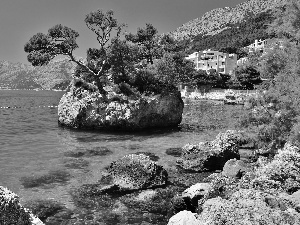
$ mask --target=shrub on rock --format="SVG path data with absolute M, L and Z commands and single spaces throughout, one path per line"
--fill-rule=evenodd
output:
M 211 171 L 218 170 L 222 169 L 225 163 L 230 159 L 234 158 L 239 159 L 240 157 L 238 150 L 238 147 L 241 141 L 241 133 L 233 130 L 229 130 L 224 133 L 221 133 L 217 135 L 216 139 L 210 142 L 202 142 L 197 145 L 193 145 L 189 144 L 183 147 L 183 151 L 181 156 L 179 160 L 177 160 L 177 165 L 181 168 L 188 171 L 195 172 Z

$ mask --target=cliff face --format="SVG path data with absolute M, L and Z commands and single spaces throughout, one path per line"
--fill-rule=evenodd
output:
M 186 38 L 201 34 L 202 35 L 213 35 L 218 33 L 223 30 L 228 28 L 228 25 L 238 23 L 243 21 L 247 16 L 251 15 L 255 15 L 259 13 L 264 12 L 270 9 L 284 5 L 289 0 L 249 0 L 232 8 L 228 7 L 214 9 L 204 14 L 201 18 L 197 18 L 186 23 L 181 26 L 170 34 L 177 39 Z
M 0 61 L 0 88 L 19 89 L 33 89 L 37 88 L 46 89 L 51 89 L 65 82 L 69 82 L 71 79 L 71 75 L 75 68 L 75 64 L 70 62 L 68 59 L 59 59 L 51 62 L 47 65 L 39 67 L 33 67 L 33 66 L 21 63 L 14 63 L 6 61 Z

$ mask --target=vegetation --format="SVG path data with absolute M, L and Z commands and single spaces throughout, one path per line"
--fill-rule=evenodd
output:
M 235 73 L 236 78 L 240 85 L 242 87 L 245 89 L 253 89 L 255 84 L 260 84 L 261 82 L 260 74 L 253 66 L 249 65 L 242 65 L 244 66 L 237 67 Z
M 141 49 L 141 57 L 147 60 L 147 62 L 153 64 L 153 58 L 155 57 L 157 49 L 157 42 L 155 39 L 158 32 L 156 28 L 154 28 L 152 24 L 146 24 L 146 28 L 139 28 L 137 32 L 135 35 L 131 33 L 127 34 L 126 37 L 127 40 L 138 44 Z
M 267 25 L 271 23 L 274 19 L 271 9 L 270 11 L 263 12 L 256 15 L 251 14 L 246 17 L 245 21 L 230 25 L 229 23 L 227 26 L 228 28 L 217 34 L 204 36 L 205 35 L 199 35 L 193 38 L 192 46 L 190 52 L 201 51 L 207 49 L 218 50 L 229 53 L 236 53 L 238 56 L 238 58 L 245 56 L 245 52 L 241 48 L 249 45 L 257 39 L 265 39 L 275 37 L 274 33 L 268 33 L 266 30 Z
M 271 51 L 263 56 L 260 61 L 258 67 L 263 77 L 269 77 L 268 85 L 264 86 L 260 97 L 250 101 L 251 105 L 249 112 L 245 116 L 241 123 L 242 127 L 246 127 L 251 131 L 256 134 L 256 138 L 259 146 L 268 149 L 275 150 L 283 146 L 289 140 L 296 144 L 298 143 L 299 119 L 300 112 L 299 109 L 300 102 L 299 101 L 300 94 L 299 89 L 300 78 L 299 77 L 300 69 L 299 65 L 300 59 L 299 57 L 300 49 L 297 44 L 299 40 L 298 32 L 300 27 L 298 22 L 300 18 L 299 8 L 300 4 L 296 1 L 291 1 L 287 6 L 280 11 L 280 16 L 270 27 L 270 32 L 279 31 L 275 34 L 279 36 L 284 33 L 284 41 L 283 48 L 275 48 Z
M 175 90 L 175 86 L 178 82 L 185 81 L 193 74 L 195 70 L 191 62 L 184 59 L 183 49 L 185 45 L 181 45 L 169 36 L 165 35 L 160 37 L 157 33 L 157 29 L 150 24 L 146 24 L 146 28 L 139 28 L 136 34 L 126 34 L 125 39 L 121 37 L 124 28 L 124 24 L 119 23 L 111 10 L 104 13 L 102 10 L 97 10 L 86 15 L 85 22 L 88 28 L 95 33 L 99 44 L 99 48 L 88 48 L 85 62 L 76 58 L 73 53 L 78 47 L 76 40 L 79 35 L 75 30 L 60 24 L 49 29 L 47 34 L 39 33 L 30 38 L 29 42 L 25 44 L 24 50 L 28 53 L 28 61 L 34 66 L 39 66 L 47 64 L 55 57 L 59 55 L 65 55 L 77 65 L 74 75 L 74 77 L 79 78 L 75 83 L 78 87 L 91 87 L 88 83 L 94 84 L 97 88 L 89 88 L 89 90 L 94 91 L 98 89 L 103 95 L 107 92 L 103 89 L 107 85 L 114 86 L 116 91 L 125 95 L 156 94 L 166 91 Z

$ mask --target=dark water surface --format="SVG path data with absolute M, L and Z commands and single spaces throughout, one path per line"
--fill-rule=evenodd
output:
M 19 195 L 22 202 L 38 199 L 54 199 L 64 204 L 70 209 L 75 208 L 68 191 L 73 188 L 88 183 L 93 183 L 101 177 L 101 171 L 114 160 L 126 154 L 138 152 L 151 152 L 159 157 L 158 162 L 167 169 L 175 166 L 176 158 L 165 153 L 168 148 L 176 148 L 181 147 L 187 143 L 197 143 L 201 141 L 214 139 L 217 130 L 202 132 L 194 132 L 174 130 L 170 131 L 153 131 L 136 134 L 130 133 L 119 134 L 69 130 L 58 126 L 57 119 L 57 105 L 64 92 L 17 90 L 0 90 L 0 186 L 5 186 Z M 24 177 L 33 177 L 53 173 L 53 171 L 59 171 L 70 175 L 61 183 L 48 183 L 42 186 L 24 187 Z M 92 154 L 82 154 L 87 151 Z M 189 110 L 187 106 L 185 114 Z

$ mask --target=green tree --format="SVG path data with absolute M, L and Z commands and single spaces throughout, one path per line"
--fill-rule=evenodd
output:
M 103 49 L 110 39 L 113 32 L 115 31 L 116 33 L 116 37 L 119 37 L 121 33 L 122 28 L 125 24 L 119 24 L 116 18 L 114 18 L 114 13 L 112 10 L 108 10 L 105 14 L 102 10 L 99 9 L 99 10 L 88 13 L 85 18 L 85 22 L 88 28 L 94 32 L 97 36 L 97 39 L 100 45 L 100 49 Z
M 277 15 L 274 17 L 276 18 L 272 24 L 270 25 L 268 29 L 269 33 L 274 34 L 282 38 L 283 37 L 294 40 L 298 42 L 299 42 L 300 38 L 300 2 L 296 0 L 290 0 L 285 6 L 278 9 L 277 10 Z
M 237 79 L 241 85 L 242 86 L 247 89 L 253 89 L 254 87 L 254 85 L 261 83 L 260 73 L 252 66 L 246 65 L 238 67 L 237 67 L 235 71 L 235 75 Z
M 285 69 L 286 66 L 289 59 L 288 53 L 287 49 L 289 48 L 282 49 L 277 46 L 273 49 L 261 57 L 258 59 L 260 59 L 258 69 L 260 72 L 263 78 L 269 79 L 273 80 L 276 76 L 278 74 Z
M 75 62 L 78 66 L 78 70 L 85 71 L 95 81 L 101 92 L 103 89 L 103 84 L 101 81 L 101 76 L 103 76 L 108 66 L 106 65 L 107 59 L 105 46 L 110 38 L 113 31 L 116 31 L 116 37 L 120 35 L 122 25 L 118 24 L 116 19 L 115 19 L 111 10 L 104 13 L 100 10 L 86 14 L 85 22 L 88 28 L 92 30 L 96 35 L 101 49 L 89 49 L 87 55 L 87 65 L 80 60 L 76 59 L 74 55 L 74 51 L 78 46 L 75 39 L 80 35 L 74 30 L 60 24 L 49 29 L 47 34 L 39 33 L 35 35 L 25 44 L 24 49 L 28 55 L 27 57 L 29 62 L 34 66 L 38 66 L 47 64 L 55 57 L 59 55 L 65 55 L 69 57 L 71 61 Z
M 108 61 L 111 66 L 111 73 L 113 81 L 117 84 L 123 82 L 129 82 L 132 74 L 135 72 L 135 66 L 139 61 L 138 54 L 138 50 L 137 46 L 129 44 L 124 40 L 114 39 L 109 49 L 108 54 Z
M 130 33 L 126 35 L 125 36 L 127 40 L 137 44 L 141 47 L 141 52 L 142 58 L 147 59 L 147 62 L 153 64 L 153 60 L 155 56 L 157 53 L 157 36 L 156 36 L 158 32 L 156 28 L 151 24 L 146 23 L 146 27 L 142 28 L 138 28 L 137 33 L 135 34 Z

